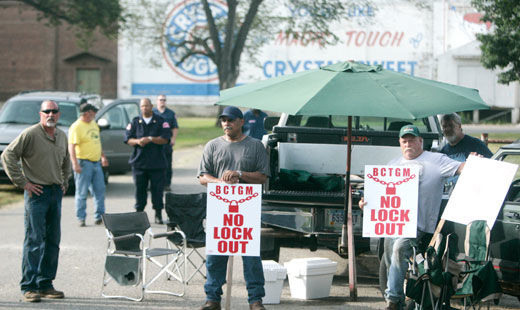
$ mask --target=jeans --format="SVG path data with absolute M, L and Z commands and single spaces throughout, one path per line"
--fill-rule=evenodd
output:
M 162 210 L 164 206 L 163 202 L 164 180 L 164 169 L 143 169 L 133 168 L 133 179 L 136 186 L 136 190 L 135 195 L 136 202 L 135 207 L 136 211 L 143 211 L 146 205 L 147 201 L 147 192 L 148 184 L 150 184 L 150 188 L 152 204 L 153 209 L 157 212 Z
M 34 194 L 30 198 L 26 190 L 24 194 L 25 204 L 24 220 L 25 234 L 23 247 L 22 262 L 22 279 L 20 283 L 22 292 L 42 290 L 53 288 L 52 282 L 55 278 L 58 264 L 59 250 L 59 246 L 61 234 L 60 224 L 61 218 L 61 204 L 63 193 L 59 185 L 44 185 L 42 190 L 43 192 L 38 196 Z
M 426 234 L 418 230 L 416 238 L 386 238 L 384 242 L 384 253 L 383 260 L 384 258 L 388 269 L 387 288 L 385 292 L 385 298 L 386 300 L 396 304 L 404 305 L 405 300 L 404 285 L 404 281 L 408 267 L 408 260 L 413 254 L 412 241 L 419 240 Z
M 219 302 L 221 301 L 221 296 L 223 293 L 222 286 L 226 281 L 226 277 L 228 256 L 212 255 L 208 255 L 206 263 L 207 275 L 207 279 L 204 288 L 207 300 Z M 265 283 L 262 264 L 260 256 L 242 256 L 244 276 L 248 293 L 248 301 L 250 304 L 261 300 L 265 296 L 264 283 Z
M 79 164 L 82 170 L 79 174 L 74 171 L 75 185 L 75 195 L 76 215 L 78 220 L 85 220 L 86 216 L 86 201 L 89 190 L 92 193 L 95 206 L 95 212 L 94 217 L 98 221 L 105 212 L 105 189 L 104 174 L 100 162 L 94 162 L 87 160 L 79 159 Z

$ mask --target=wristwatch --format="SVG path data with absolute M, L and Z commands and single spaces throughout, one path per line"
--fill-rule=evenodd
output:
M 238 170 L 236 171 L 240 179 L 241 177 L 242 179 L 242 174 L 243 176 L 242 171 Z

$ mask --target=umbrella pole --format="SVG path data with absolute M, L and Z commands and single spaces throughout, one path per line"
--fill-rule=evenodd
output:
M 347 248 L 348 254 L 349 280 L 350 297 L 352 301 L 357 301 L 357 282 L 356 267 L 355 252 L 352 221 L 352 202 L 350 180 L 351 157 L 352 129 L 352 117 L 348 115 L 347 147 L 347 160 L 345 180 L 345 189 L 344 212 L 344 222 L 342 226 L 342 231 L 340 249 L 339 249 L 341 253 L 345 253 Z

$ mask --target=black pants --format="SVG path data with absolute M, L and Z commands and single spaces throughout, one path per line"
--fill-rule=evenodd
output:
M 164 150 L 165 156 L 167 163 L 167 167 L 165 170 L 165 176 L 164 185 L 168 187 L 172 186 L 171 185 L 172 173 L 172 165 L 173 151 L 173 147 L 169 144 L 168 144 L 164 146 Z
M 143 211 L 146 205 L 147 201 L 147 192 L 148 184 L 150 184 L 150 190 L 152 198 L 152 207 L 157 211 L 163 210 L 163 201 L 164 179 L 164 169 L 143 169 L 133 168 L 133 179 L 136 187 L 135 196 L 136 202 L 135 207 L 136 211 Z

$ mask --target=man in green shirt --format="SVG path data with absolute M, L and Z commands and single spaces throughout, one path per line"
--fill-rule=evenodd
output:
M 5 150 L 2 154 L 2 159 L 5 171 L 13 183 L 17 186 L 24 189 L 25 209 L 24 219 L 25 233 L 22 262 L 22 279 L 20 283 L 24 301 L 33 302 L 38 302 L 43 298 L 64 298 L 64 293 L 54 289 L 52 282 L 55 278 L 58 264 L 60 238 L 61 204 L 63 194 L 66 190 L 71 169 L 71 164 L 67 147 L 67 138 L 65 133 L 56 127 L 60 115 L 59 108 L 56 102 L 48 100 L 41 103 L 40 122 L 24 130 Z

